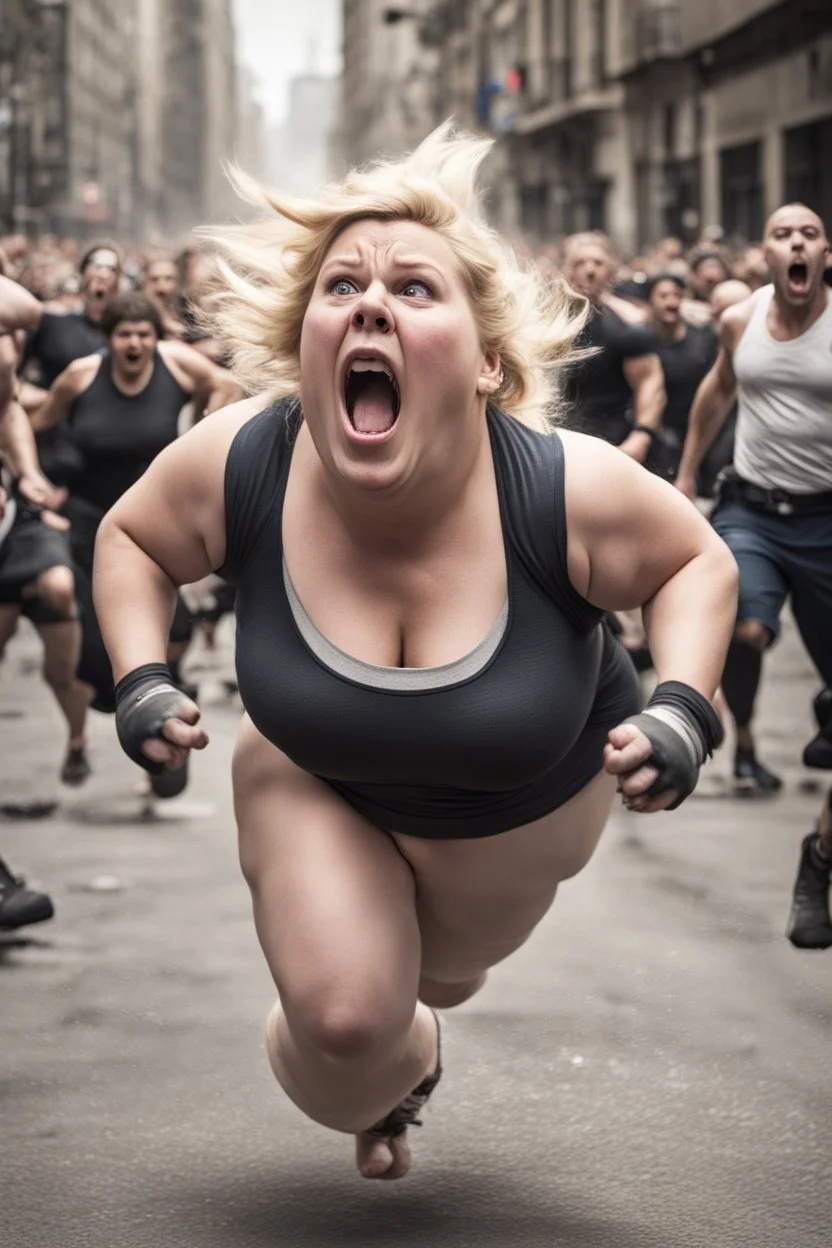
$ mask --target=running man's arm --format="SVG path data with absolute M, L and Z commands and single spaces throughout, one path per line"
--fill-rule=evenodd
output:
M 622 365 L 625 378 L 632 391 L 634 402 L 633 423 L 652 430 L 658 430 L 667 399 L 663 370 L 658 355 L 650 354 L 624 360 Z M 633 431 L 619 447 L 625 454 L 643 464 L 650 449 L 651 438 L 648 433 Z
M 241 400 L 242 395 L 231 374 L 185 343 L 164 341 L 160 346 L 166 362 L 183 375 L 192 389 L 197 422 L 203 417 Z
M 720 351 L 714 364 L 699 386 L 690 413 L 687 433 L 677 475 L 676 487 L 692 501 L 696 496 L 696 476 L 704 456 L 727 419 L 736 398 L 737 382 L 733 366 L 733 352 L 748 322 L 749 304 L 741 304 L 725 312 L 720 323 Z
M 98 354 L 81 358 L 72 362 L 57 378 L 48 391 L 42 404 L 31 413 L 31 425 L 35 433 L 41 433 L 53 428 L 69 416 L 73 403 L 92 383 L 100 366 L 101 358 Z
M 0 276 L 0 333 L 7 334 L 19 329 L 34 331 L 39 325 L 45 309 L 38 299 L 17 282 L 5 276 Z

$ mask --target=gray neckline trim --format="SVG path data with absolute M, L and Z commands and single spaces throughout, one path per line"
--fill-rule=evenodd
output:
M 497 619 L 488 633 L 474 649 L 459 659 L 438 667 L 416 668 L 404 668 L 375 665 L 349 655 L 329 641 L 312 622 L 296 593 L 284 559 L 282 566 L 285 589 L 294 621 L 306 645 L 324 666 L 353 682 L 380 689 L 401 692 L 425 691 L 438 689 L 470 679 L 485 668 L 501 644 L 507 624 L 509 612 L 508 598 L 504 603 Z

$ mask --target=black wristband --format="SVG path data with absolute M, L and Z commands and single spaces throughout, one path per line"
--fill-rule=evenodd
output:
M 149 663 L 132 670 L 116 685 L 116 730 L 120 744 L 129 758 L 152 775 L 161 775 L 165 770 L 164 764 L 151 760 L 144 752 L 142 743 L 149 738 L 164 738 L 163 728 L 168 719 L 175 718 L 184 696 L 173 680 L 168 666 L 162 663 Z
M 694 688 L 682 682 L 676 681 L 664 681 L 657 686 L 645 709 L 651 706 L 665 706 L 681 715 L 696 732 L 701 741 L 705 757 L 711 757 L 715 749 L 721 745 L 724 739 L 724 731 L 720 720 L 710 702 Z
M 115 687 L 115 701 L 117 706 L 138 687 L 145 683 L 155 684 L 160 683 L 176 684 L 167 663 L 147 663 L 134 669 L 122 678 Z
M 631 432 L 637 432 L 646 434 L 650 437 L 651 441 L 655 440 L 658 435 L 658 431 L 648 426 L 641 424 L 634 424 L 631 429 Z

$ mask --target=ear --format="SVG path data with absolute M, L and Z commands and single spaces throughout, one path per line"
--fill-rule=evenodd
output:
M 496 351 L 486 350 L 477 383 L 476 390 L 479 395 L 492 395 L 498 390 L 503 381 L 503 373 L 499 356 Z

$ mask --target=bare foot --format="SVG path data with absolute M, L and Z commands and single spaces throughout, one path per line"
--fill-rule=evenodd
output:
M 356 1158 L 358 1169 L 362 1176 L 368 1179 L 392 1180 L 402 1178 L 410 1171 L 412 1159 L 410 1149 L 405 1134 L 389 1139 L 380 1138 L 370 1133 L 356 1134 Z

